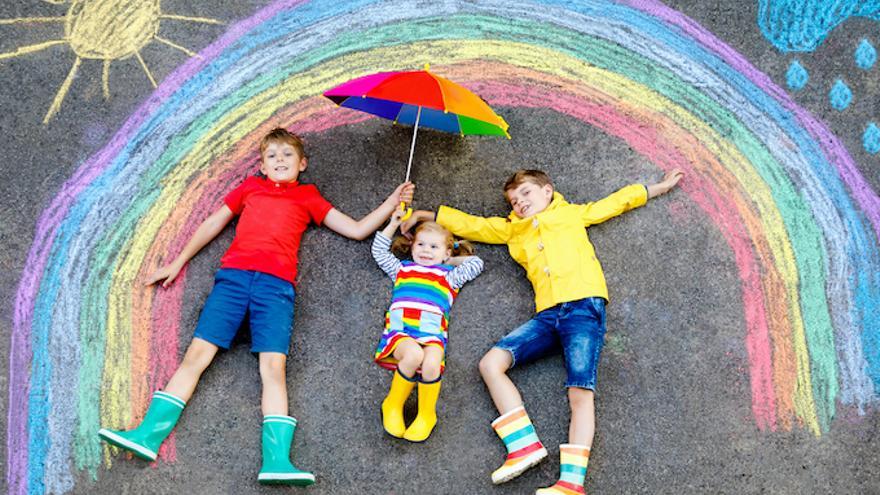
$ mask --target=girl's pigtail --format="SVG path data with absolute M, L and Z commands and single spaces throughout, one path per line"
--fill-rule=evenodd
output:
M 404 236 L 397 236 L 392 242 L 391 249 L 392 253 L 399 257 L 405 257 L 409 256 L 411 252 L 412 240 Z
M 453 248 L 452 252 L 453 256 L 470 256 L 475 253 L 475 249 L 472 243 L 466 240 L 455 240 L 453 244 Z

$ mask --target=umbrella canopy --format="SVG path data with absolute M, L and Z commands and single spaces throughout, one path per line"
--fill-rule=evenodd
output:
M 463 135 L 496 135 L 510 137 L 507 131 L 509 125 L 488 106 L 481 98 L 462 86 L 430 72 L 427 63 L 423 71 L 393 72 L 376 73 L 352 80 L 325 92 L 325 96 L 340 106 L 361 111 L 401 123 L 414 125 L 413 135 L 406 172 L 406 181 L 409 181 L 417 133 L 420 126 Z M 401 208 L 408 210 L 403 219 L 409 218 L 412 210 L 401 204 Z
M 427 64 L 424 71 L 392 72 L 377 73 L 354 79 L 328 91 L 323 94 L 340 106 L 365 112 L 403 124 L 415 125 L 463 135 L 496 135 L 510 137 L 507 131 L 509 125 L 488 106 L 481 98 L 462 86 L 429 71 Z

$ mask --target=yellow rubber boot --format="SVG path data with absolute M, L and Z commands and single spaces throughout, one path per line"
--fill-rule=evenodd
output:
M 412 442 L 424 442 L 430 435 L 437 422 L 436 410 L 436 406 L 440 391 L 441 382 L 438 378 L 436 381 L 428 383 L 419 383 L 418 388 L 418 412 L 417 416 L 411 425 L 405 431 L 403 438 Z
M 388 434 L 398 438 L 402 438 L 406 429 L 403 416 L 403 408 L 405 403 L 416 383 L 416 378 L 407 378 L 398 370 L 394 373 L 389 392 L 381 405 L 383 423 L 383 427 Z

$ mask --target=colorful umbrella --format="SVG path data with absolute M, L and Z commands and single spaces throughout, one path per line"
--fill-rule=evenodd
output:
M 409 180 L 417 132 L 419 126 L 462 135 L 496 135 L 510 137 L 507 131 L 509 125 L 499 116 L 479 97 L 467 89 L 430 71 L 427 63 L 424 71 L 385 72 L 368 75 L 347 82 L 328 91 L 323 94 L 340 106 L 365 112 L 404 124 L 414 125 L 414 129 L 405 181 Z

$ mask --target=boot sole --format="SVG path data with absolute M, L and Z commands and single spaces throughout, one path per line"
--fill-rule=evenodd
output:
M 130 441 L 110 430 L 101 428 L 98 433 L 99 437 L 108 443 L 115 446 L 128 451 L 140 458 L 149 461 L 156 461 L 157 453 L 143 446 Z
M 497 479 L 493 477 L 492 481 L 495 485 L 504 483 L 513 479 L 524 473 L 527 470 L 536 465 L 545 458 L 548 456 L 546 449 L 542 448 L 526 457 L 518 467 L 518 468 L 507 473 Z
M 308 486 L 315 483 L 315 477 L 311 474 L 299 474 L 277 473 L 260 473 L 258 477 L 259 484 L 277 484 L 301 486 Z

